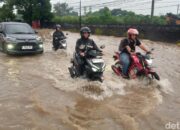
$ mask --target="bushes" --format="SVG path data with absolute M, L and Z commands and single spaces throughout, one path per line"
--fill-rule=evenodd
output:
M 105 25 L 109 24 L 130 25 L 145 25 L 149 24 L 154 25 L 163 25 L 167 24 L 166 21 L 165 17 L 163 16 L 157 17 L 159 16 L 155 16 L 151 19 L 152 18 L 148 15 L 138 15 L 133 12 L 128 11 L 124 11 L 120 9 L 115 9 L 111 11 L 109 8 L 105 7 L 106 8 L 101 9 L 98 11 L 92 13 L 88 13 L 87 15 L 82 17 L 82 24 L 93 25 Z M 62 23 L 73 24 L 78 24 L 79 22 L 79 17 L 77 16 L 55 16 L 53 20 L 53 22 L 59 23 L 64 24 Z
M 151 19 L 149 16 L 137 15 L 127 16 L 129 15 L 123 16 L 107 16 L 109 17 L 101 16 L 96 16 L 90 15 L 88 16 L 83 16 L 82 19 L 82 24 L 91 25 L 103 25 L 112 24 L 129 25 L 148 25 L 165 25 L 167 24 L 166 19 L 164 17 L 160 17 L 156 16 Z M 53 22 L 58 23 L 65 24 L 63 23 L 70 24 L 79 24 L 79 17 L 77 16 L 55 16 L 53 20 Z
M 79 17 L 75 16 L 56 16 L 53 18 L 53 22 L 57 23 L 61 23 L 74 24 L 78 24 L 79 22 Z
M 102 35 L 103 33 L 102 29 L 96 28 L 95 30 L 95 34 L 98 35 Z

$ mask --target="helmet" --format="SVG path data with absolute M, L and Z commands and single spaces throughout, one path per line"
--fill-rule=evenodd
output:
M 139 35 L 139 33 L 137 29 L 131 28 L 130 29 L 129 28 L 127 32 L 128 34 L 129 35 L 133 35 L 131 34 L 138 35 Z
M 89 33 L 90 35 L 91 31 L 89 27 L 83 27 L 80 29 L 80 33 L 82 37 L 83 33 L 87 32 L 88 33 Z
M 61 26 L 62 25 L 57 24 L 56 27 L 57 30 L 59 28 L 60 30 Z

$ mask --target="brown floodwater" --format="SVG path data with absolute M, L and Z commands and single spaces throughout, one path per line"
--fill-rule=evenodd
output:
M 39 34 L 43 35 L 45 51 L 43 55 L 9 56 L 0 52 L 0 130 L 166 130 L 166 124 L 170 122 L 176 123 L 180 122 L 180 48 L 169 43 L 155 42 L 147 40 L 141 40 L 148 48 L 155 48 L 153 55 L 155 68 L 160 76 L 162 81 L 154 81 L 150 84 L 147 84 L 146 80 L 126 80 L 116 76 L 111 70 L 111 66 L 114 62 L 112 58 L 113 53 L 117 50 L 119 43 L 122 38 L 106 36 L 91 36 L 98 45 L 106 44 L 104 59 L 107 65 L 104 75 L 106 80 L 102 83 L 95 81 L 89 81 L 85 79 L 72 79 L 68 71 L 68 67 L 71 65 L 70 62 L 74 49 L 75 43 L 80 34 L 76 33 L 69 33 L 67 41 L 68 45 L 67 51 L 61 50 L 54 52 L 51 45 L 51 38 L 52 30 L 41 30 Z

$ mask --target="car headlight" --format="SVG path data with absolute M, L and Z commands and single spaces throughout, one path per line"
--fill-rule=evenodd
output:
M 99 71 L 95 68 L 93 68 L 91 69 L 95 72 Z
M 15 42 L 16 40 L 16 38 L 12 37 L 6 37 L 5 40 L 7 42 Z
M 39 36 L 35 38 L 37 39 L 36 40 L 40 42 L 42 42 L 42 38 Z
M 7 49 L 13 49 L 14 47 L 14 45 L 10 44 L 8 44 L 7 47 Z
M 39 44 L 39 48 L 43 48 L 43 44 Z

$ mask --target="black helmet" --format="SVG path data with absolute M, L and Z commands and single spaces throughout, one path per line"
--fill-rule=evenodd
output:
M 58 28 L 61 28 L 61 25 L 57 24 L 56 26 L 56 30 Z
M 82 37 L 83 33 L 87 32 L 88 33 L 89 33 L 90 35 L 91 31 L 89 27 L 83 27 L 80 29 L 80 33 Z

